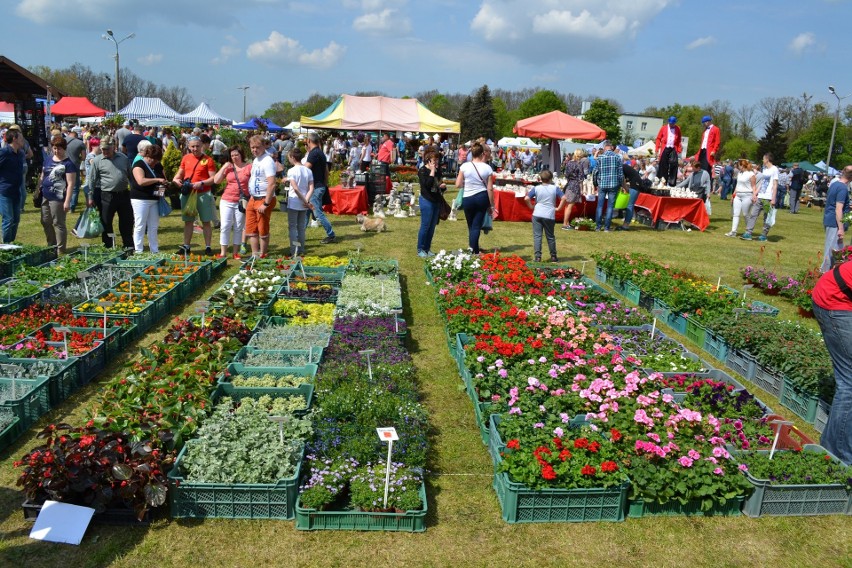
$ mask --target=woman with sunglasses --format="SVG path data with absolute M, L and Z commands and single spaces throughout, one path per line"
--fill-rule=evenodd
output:
M 78 169 L 66 154 L 66 141 L 60 134 L 52 137 L 50 141 L 52 153 L 45 159 L 39 181 L 39 186 L 42 197 L 41 212 L 41 221 L 47 241 L 47 246 L 56 247 L 59 254 L 65 253 L 67 241 L 66 215 L 70 208 L 72 190 L 75 186 Z

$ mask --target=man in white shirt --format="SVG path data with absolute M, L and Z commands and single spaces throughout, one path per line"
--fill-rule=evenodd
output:
M 766 241 L 769 230 L 775 222 L 779 172 L 777 167 L 773 164 L 774 158 L 770 152 L 763 155 L 763 170 L 758 176 L 757 186 L 752 197 L 752 204 L 747 219 L 746 231 L 741 238 L 745 240 L 752 240 L 752 233 L 759 215 L 763 210 L 763 221 L 762 234 L 755 240 Z

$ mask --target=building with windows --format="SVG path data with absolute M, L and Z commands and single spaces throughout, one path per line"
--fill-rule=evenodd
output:
M 637 114 L 624 113 L 620 115 L 619 119 L 622 136 L 622 141 L 630 146 L 638 146 L 650 140 L 654 140 L 659 130 L 665 124 L 662 118 Z

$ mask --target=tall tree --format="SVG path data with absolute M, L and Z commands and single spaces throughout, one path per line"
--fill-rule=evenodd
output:
M 518 111 L 508 111 L 505 102 L 499 97 L 495 96 L 492 101 L 495 114 L 496 126 L 496 135 L 497 139 L 513 135 L 512 129 L 517 121 L 516 115 Z
M 765 126 L 765 134 L 758 142 L 758 157 L 762 156 L 767 153 L 773 154 L 774 158 L 774 163 L 778 164 L 784 162 L 787 149 L 786 131 L 779 116 L 774 116 L 769 120 Z
M 471 121 L 472 98 L 469 96 L 463 100 L 459 113 L 458 121 L 460 122 L 460 136 L 461 140 L 469 140 L 473 138 L 472 134 Z
M 469 137 L 472 139 L 482 137 L 493 140 L 496 134 L 496 121 L 492 98 L 488 85 L 484 85 L 477 90 L 472 99 L 469 114 Z
M 541 90 L 525 101 L 518 107 L 518 119 L 522 119 L 547 113 L 556 110 L 567 112 L 567 107 L 563 100 L 554 92 L 550 90 Z
M 596 125 L 606 131 L 607 140 L 621 141 L 621 132 L 619 120 L 619 111 L 617 107 L 607 100 L 598 98 L 592 102 L 590 108 L 583 116 L 583 120 Z
M 795 161 L 808 160 L 814 163 L 826 160 L 834 121 L 833 116 L 823 116 L 814 120 L 809 128 L 788 145 L 786 155 L 787 161 Z M 838 122 L 831 164 L 836 167 L 852 163 L 852 148 L 848 142 L 852 142 L 852 129 Z
M 733 137 L 738 137 L 749 140 L 753 139 L 757 123 L 757 110 L 754 105 L 742 104 L 734 113 L 734 126 L 732 134 Z

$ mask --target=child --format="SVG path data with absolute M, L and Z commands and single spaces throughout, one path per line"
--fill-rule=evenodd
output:
M 298 253 L 304 256 L 305 248 L 305 236 L 308 219 L 308 211 L 313 209 L 310 199 L 314 189 L 313 175 L 311 169 L 303 165 L 301 161 L 304 156 L 304 151 L 298 147 L 294 147 L 290 152 L 288 157 L 293 167 L 288 170 L 287 175 L 290 186 L 288 193 L 287 208 L 290 247 L 291 256 L 295 255 L 294 243 L 298 243 Z
M 554 233 L 556 210 L 564 205 L 566 198 L 561 190 L 552 184 L 553 175 L 550 170 L 544 170 L 539 174 L 542 184 L 530 190 L 525 198 L 528 207 L 533 210 L 532 222 L 534 247 L 534 257 L 536 262 L 541 262 L 542 242 L 542 231 L 545 234 L 549 249 L 551 262 L 557 262 L 556 245 Z M 532 201 L 535 197 L 537 203 L 533 206 Z

